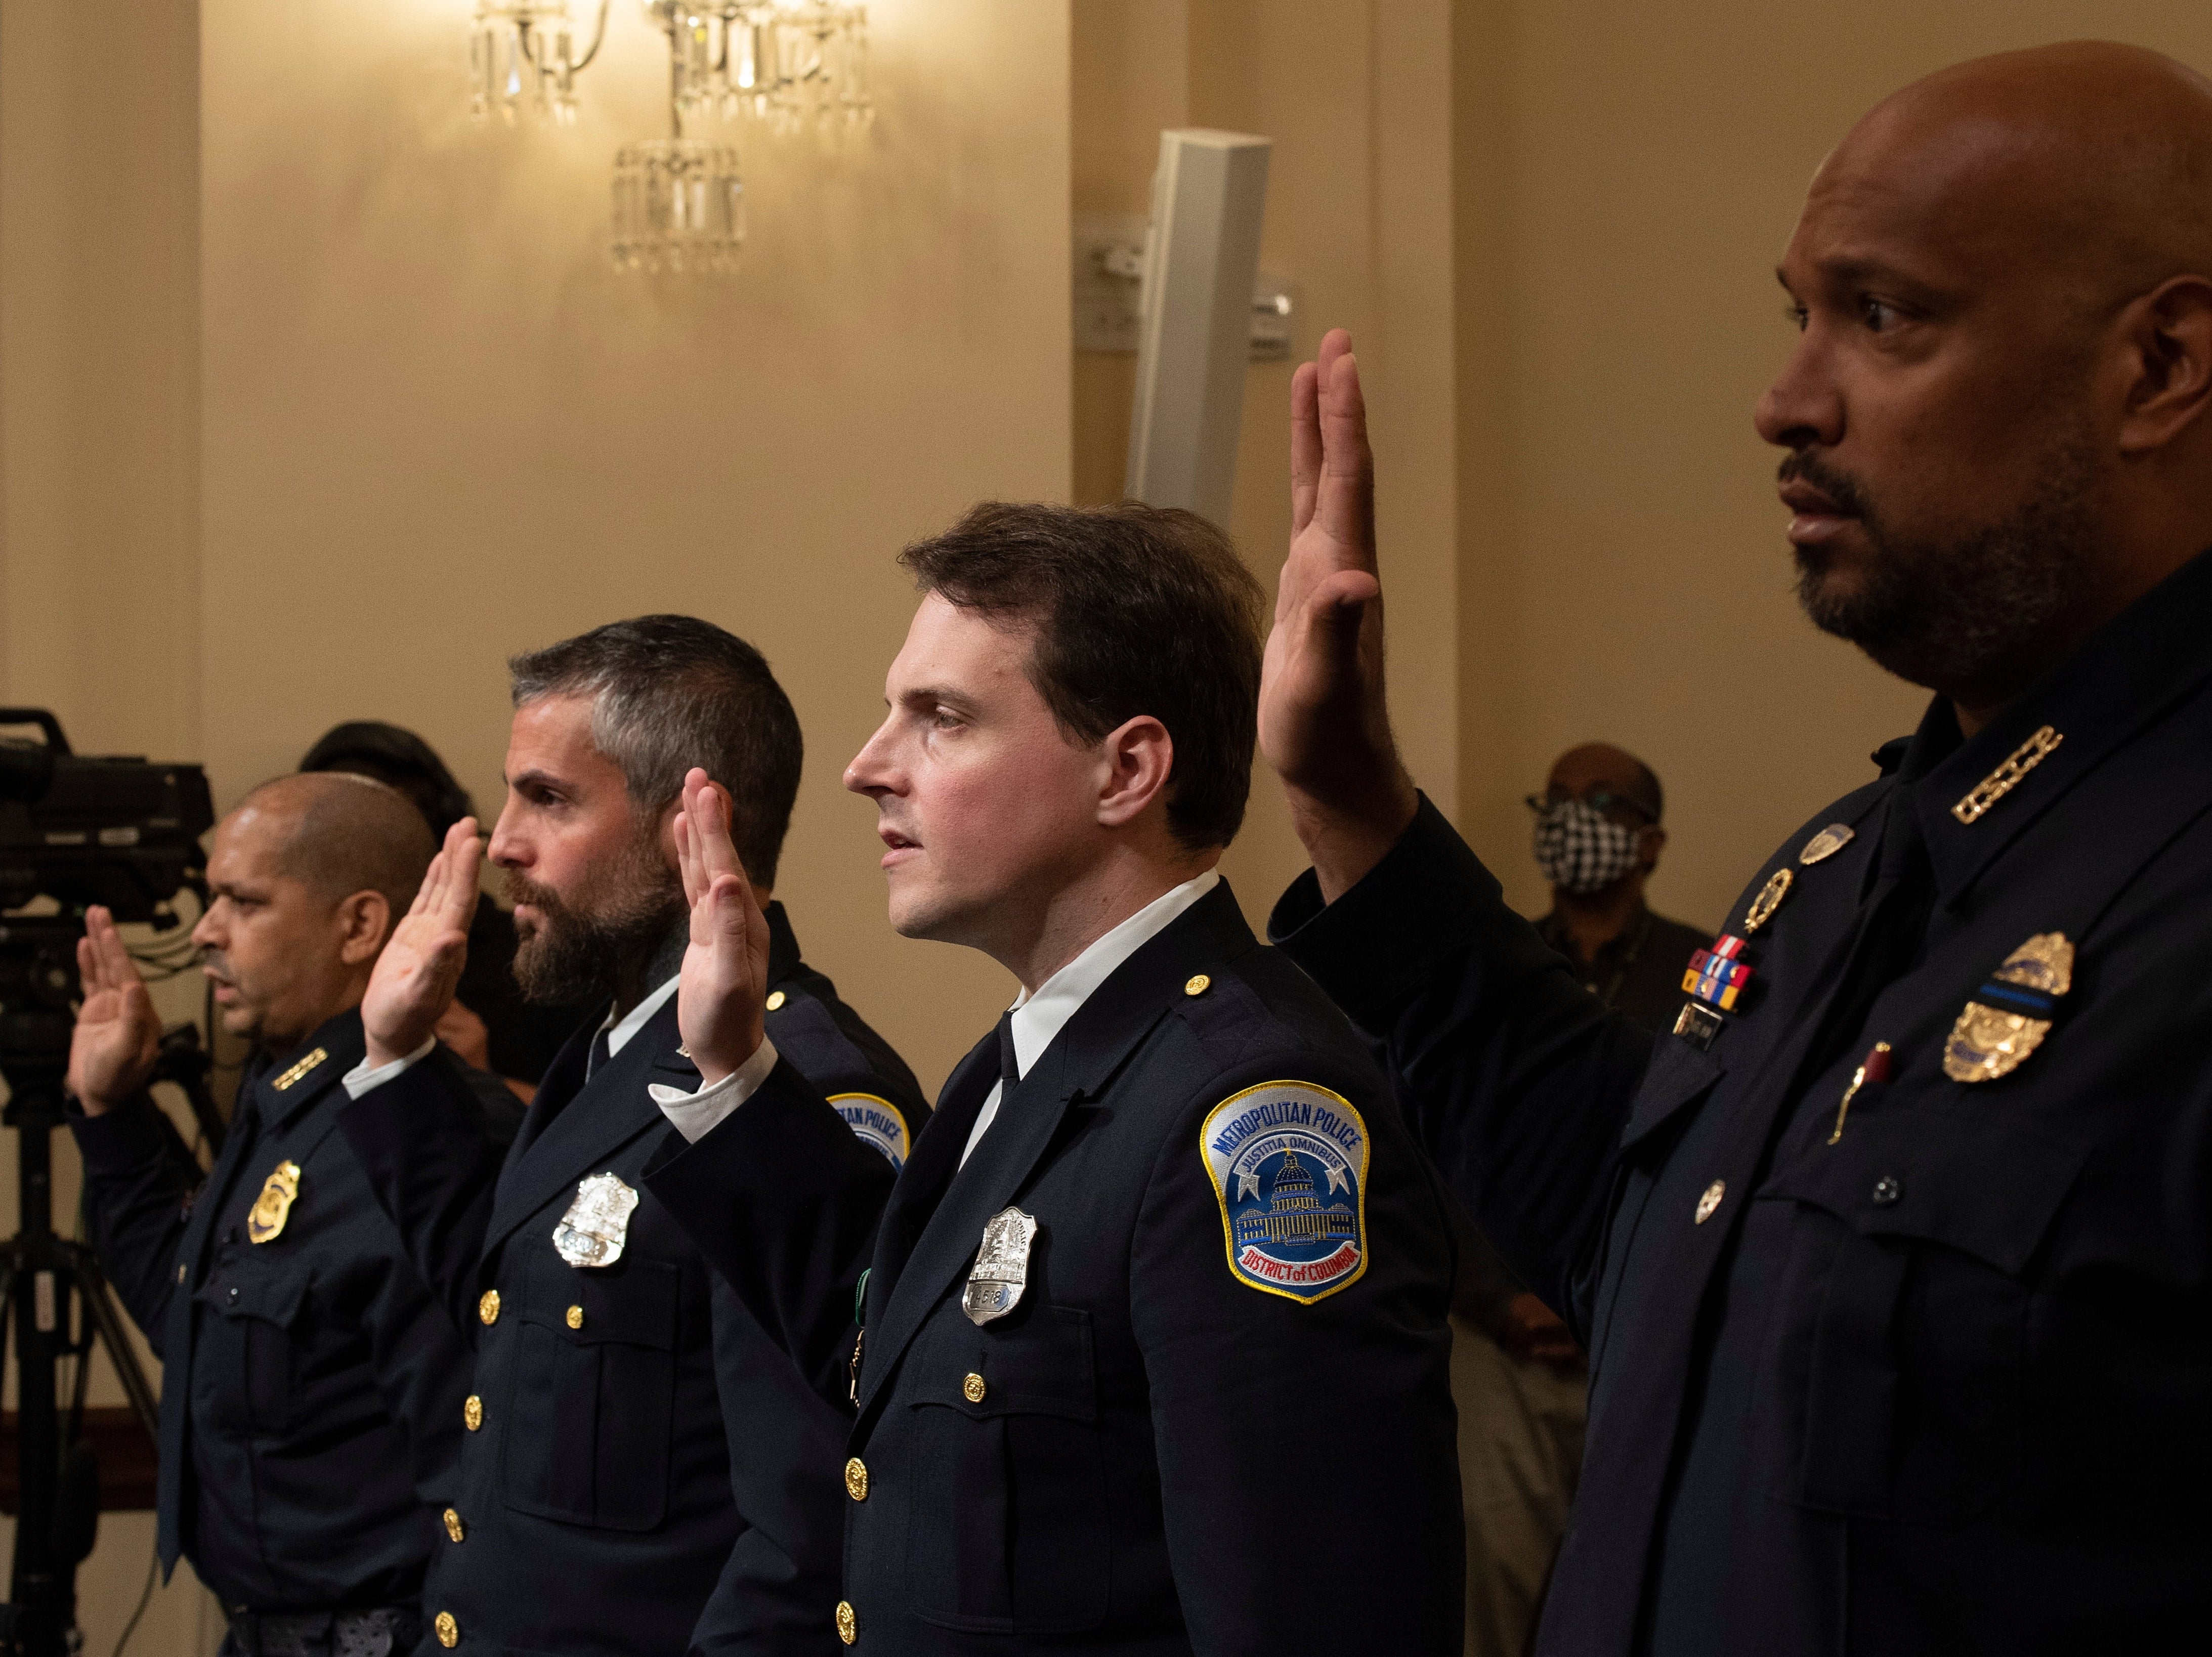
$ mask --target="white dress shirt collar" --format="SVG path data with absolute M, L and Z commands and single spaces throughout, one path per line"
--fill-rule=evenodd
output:
M 1012 1028 L 1018 1063 L 1025 1075 L 1096 990 L 1135 953 L 1221 883 L 1218 871 L 1210 870 L 1170 889 L 1100 937 L 1030 994 L 1024 993 L 1013 1003 Z M 997 1115 L 1001 1088 L 994 1083 L 962 1155 L 963 1164 Z
M 608 1037 L 608 1055 L 611 1059 L 650 1021 L 678 991 L 680 974 L 673 974 L 640 1001 L 629 1013 L 617 1019 L 612 1005 L 599 1029 Z

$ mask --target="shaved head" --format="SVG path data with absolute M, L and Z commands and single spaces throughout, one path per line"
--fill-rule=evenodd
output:
M 2212 540 L 2212 441 L 2203 412 L 2212 377 L 2212 82 L 2167 58 L 2136 47 L 2086 41 L 2002 54 L 1951 67 L 1901 90 L 1869 112 L 1820 167 L 1779 272 L 1803 338 L 1757 414 L 1761 435 L 1791 451 L 1779 474 L 1806 610 L 1819 626 L 1855 641 L 1890 670 L 1949 695 L 1970 723 L 2007 700 Z
M 335 773 L 289 774 L 264 783 L 246 794 L 223 825 L 243 824 L 250 814 L 274 831 L 279 869 L 333 901 L 359 891 L 376 891 L 386 898 L 393 925 L 408 910 L 436 848 L 423 814 L 408 797 L 386 784 L 354 774 Z

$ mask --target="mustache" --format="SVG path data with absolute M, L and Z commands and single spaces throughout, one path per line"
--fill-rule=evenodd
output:
M 517 870 L 510 868 L 502 871 L 502 895 L 511 907 L 519 904 L 528 904 L 551 916 L 566 914 L 566 908 L 555 891 L 532 880 Z
M 227 980 L 234 979 L 227 958 L 220 949 L 210 946 L 203 946 L 198 952 L 198 963 L 202 968 Z
M 1829 498 L 1843 513 L 1863 518 L 1869 515 L 1865 492 L 1856 481 L 1846 474 L 1825 464 L 1809 451 L 1797 451 L 1784 458 L 1778 470 L 1778 485 L 1784 485 L 1796 481 L 1804 481 Z

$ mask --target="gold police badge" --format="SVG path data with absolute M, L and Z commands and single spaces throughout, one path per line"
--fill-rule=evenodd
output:
M 578 1268 L 611 1266 L 621 1258 L 625 1245 L 628 1223 L 640 1200 L 639 1193 L 610 1171 L 580 1181 L 576 1198 L 555 1229 L 553 1239 L 557 1252 L 565 1262 Z
M 284 1229 L 291 1206 L 297 1198 L 301 1171 L 296 1163 L 288 1160 L 280 1162 L 267 1178 L 247 1217 L 246 1229 L 250 1242 L 258 1245 L 275 1240 Z
M 2062 932 L 2037 934 L 2012 952 L 1966 1005 L 1954 1026 L 1945 1049 L 1944 1071 L 1952 1080 L 1972 1083 L 1996 1079 L 2010 1073 L 2037 1049 L 2052 1026 L 2059 999 L 2069 990 L 2075 948 Z

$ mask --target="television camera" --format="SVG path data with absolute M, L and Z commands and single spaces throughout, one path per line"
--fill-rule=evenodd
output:
M 17 1388 L 18 1511 L 9 1602 L 0 1609 L 0 1646 L 28 1657 L 60 1657 L 76 1648 L 75 1569 L 94 1545 L 99 1508 L 98 1468 L 81 1431 L 93 1344 L 105 1350 L 149 1436 L 157 1433 L 155 1398 L 125 1336 L 118 1312 L 89 1248 L 52 1232 L 50 1134 L 66 1124 L 64 1083 L 80 985 L 76 950 L 88 905 L 105 905 L 118 920 L 173 932 L 180 922 L 173 901 L 189 889 L 204 904 L 203 836 L 215 822 L 209 787 L 201 766 L 74 754 L 55 715 L 42 709 L 0 708 L 0 729 L 35 728 L 40 739 L 0 736 L 0 1072 L 9 1095 L 0 1121 L 19 1131 L 20 1231 L 0 1246 L 0 1333 L 14 1320 Z M 209 1061 L 189 1023 L 164 1035 L 157 1077 L 181 1085 L 210 1143 L 219 1146 L 222 1126 L 207 1085 Z M 59 1401 L 56 1368 L 64 1356 L 73 1358 L 73 1394 L 65 1410 Z M 182 970 L 180 937 L 162 958 Z M 190 1155 L 177 1138 L 173 1154 Z

